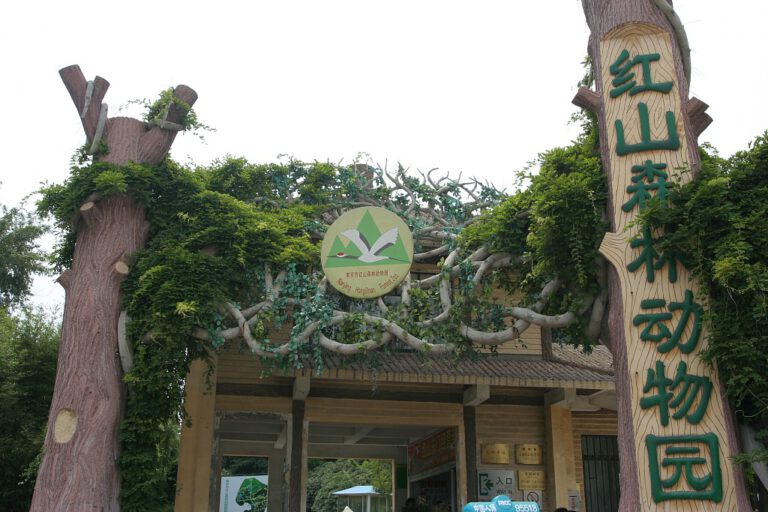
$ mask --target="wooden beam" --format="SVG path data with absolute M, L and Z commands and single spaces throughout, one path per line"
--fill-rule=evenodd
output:
M 274 448 L 280 450 L 284 448 L 286 444 L 287 438 L 287 425 L 284 425 L 282 430 L 274 444 Z
M 475 384 L 470 386 L 464 391 L 463 398 L 463 406 L 477 406 L 489 399 L 490 395 L 490 384 Z
M 590 404 L 599 408 L 617 411 L 617 401 L 616 392 L 613 390 L 602 390 L 588 396 L 588 400 Z
M 356 444 L 358 442 L 375 428 L 367 425 L 366 427 L 358 427 L 353 434 L 344 438 L 343 444 L 348 445 Z
M 293 386 L 293 394 L 292 396 L 294 400 L 305 400 L 309 394 L 310 388 L 310 373 L 303 373 L 297 375 L 294 381 Z
M 591 396 L 577 394 L 575 389 L 561 389 L 555 389 L 547 393 L 546 400 L 548 405 L 558 406 L 569 410 L 573 412 L 594 412 L 602 408 L 591 401 Z

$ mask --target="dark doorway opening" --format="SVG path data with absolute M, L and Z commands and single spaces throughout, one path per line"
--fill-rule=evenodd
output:
M 620 492 L 619 479 L 619 461 L 617 441 L 617 436 L 581 436 L 582 458 L 584 474 L 584 491 L 586 510 L 590 512 L 614 512 L 618 510 Z

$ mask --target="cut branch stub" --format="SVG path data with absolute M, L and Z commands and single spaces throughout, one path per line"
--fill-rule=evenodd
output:
M 106 155 L 100 156 L 96 154 L 95 159 L 120 165 L 124 165 L 131 162 L 155 165 L 161 162 L 166 157 L 186 113 L 197 100 L 197 93 L 188 86 L 178 85 L 172 93 L 181 102 L 170 105 L 162 125 L 149 125 L 139 120 L 125 117 L 107 118 L 107 106 L 102 102 L 110 83 L 98 76 L 91 82 L 86 80 L 79 66 L 73 65 L 61 69 L 59 73 L 80 115 L 91 154 L 96 153 L 102 141 L 110 149 Z
M 98 76 L 91 82 L 87 81 L 78 65 L 72 65 L 61 69 L 59 73 L 79 113 L 88 142 L 92 144 L 100 114 L 102 101 L 110 85 L 108 81 Z

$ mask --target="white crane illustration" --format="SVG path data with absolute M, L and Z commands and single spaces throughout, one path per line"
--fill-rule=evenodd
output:
M 383 260 L 389 257 L 378 254 L 383 250 L 395 244 L 398 236 L 398 228 L 393 228 L 383 233 L 371 246 L 357 229 L 349 229 L 340 233 L 352 242 L 362 254 L 356 259 L 366 263 L 371 263 Z

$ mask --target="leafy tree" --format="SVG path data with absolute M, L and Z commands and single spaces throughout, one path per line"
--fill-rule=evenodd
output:
M 391 462 L 379 460 L 366 460 L 340 459 L 323 461 L 309 470 L 307 486 L 307 509 L 313 512 L 339 512 L 343 507 L 339 507 L 338 500 L 332 493 L 357 485 L 373 485 L 381 493 L 391 493 L 391 476 L 388 483 L 383 474 L 389 472 L 391 475 Z M 379 487 L 374 481 L 378 481 L 380 485 L 389 487 Z
M 0 307 L 16 306 L 22 303 L 29 294 L 33 274 L 45 272 L 45 256 L 38 246 L 37 240 L 47 230 L 32 215 L 19 208 L 10 208 L 0 205 Z
M 59 332 L 58 324 L 48 315 L 40 311 L 24 309 L 13 315 L 4 308 L 0 308 L 0 510 L 11 512 L 29 510 L 34 484 L 34 479 L 46 429 L 47 417 L 55 379 Z
M 230 456 L 225 456 L 222 462 L 222 476 L 262 475 L 268 474 L 268 459 L 263 457 L 252 457 Z

